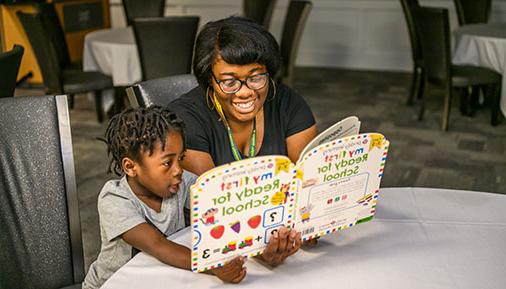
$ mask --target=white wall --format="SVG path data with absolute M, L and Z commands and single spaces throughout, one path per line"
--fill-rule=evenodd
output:
M 310 15 L 308 19 L 297 59 L 297 64 L 305 66 L 326 66 L 359 69 L 388 70 L 410 70 L 412 66 L 408 34 L 404 18 L 399 0 L 312 0 L 314 5 Z M 208 21 L 222 18 L 234 14 L 241 14 L 242 0 L 167 0 L 165 15 L 201 15 L 201 25 Z M 270 30 L 279 40 L 281 33 L 283 22 L 289 0 L 277 0 L 276 7 L 271 24 Z M 457 27 L 457 20 L 453 0 L 419 0 L 423 6 L 444 7 L 450 9 L 451 27 Z M 113 27 L 124 26 L 125 22 L 121 4 L 121 0 L 111 0 L 111 22 Z M 506 0 L 493 0 L 493 4 L 491 22 L 506 22 Z

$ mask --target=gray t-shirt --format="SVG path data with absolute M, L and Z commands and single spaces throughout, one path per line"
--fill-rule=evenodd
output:
M 116 180 L 108 181 L 101 190 L 98 199 L 98 207 L 101 235 L 101 250 L 97 259 L 90 267 L 83 284 L 83 289 L 98 288 L 115 272 L 132 258 L 132 247 L 120 238 L 123 233 L 142 223 L 147 223 L 146 219 L 167 236 L 185 227 L 183 207 L 189 208 L 189 187 L 196 181 L 197 175 L 184 171 L 178 193 L 172 197 L 163 199 L 160 212 L 156 212 L 140 200 L 135 195 L 128 184 L 126 177 Z

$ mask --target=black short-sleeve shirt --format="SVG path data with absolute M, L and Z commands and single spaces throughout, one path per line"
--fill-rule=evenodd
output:
M 205 95 L 201 88 L 197 87 L 169 104 L 169 109 L 176 113 L 185 122 L 186 143 L 187 149 L 195 150 L 209 153 L 216 166 L 234 161 L 226 130 L 215 109 L 211 110 L 206 102 Z M 310 127 L 315 124 L 313 114 L 304 99 L 298 94 L 284 85 L 280 85 L 274 98 L 268 98 L 264 104 L 264 138 L 257 155 L 287 155 L 286 138 Z

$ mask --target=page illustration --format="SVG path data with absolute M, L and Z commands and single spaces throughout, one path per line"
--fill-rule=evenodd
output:
M 291 225 L 293 209 L 295 182 L 293 181 L 294 175 L 294 168 L 289 159 L 283 156 L 269 156 L 243 160 L 229 165 L 216 168 L 201 176 L 192 188 L 192 218 L 193 244 L 192 263 L 193 271 L 203 271 L 220 266 L 226 261 L 236 256 L 254 256 L 261 252 L 268 242 L 271 235 L 278 227 Z
M 305 156 L 297 166 L 303 176 L 302 184 L 297 196 L 295 220 L 295 228 L 302 233 L 302 238 L 306 240 L 352 226 L 358 223 L 370 220 L 374 214 L 378 191 L 388 147 L 388 143 L 381 134 L 364 134 L 342 139 L 319 146 Z

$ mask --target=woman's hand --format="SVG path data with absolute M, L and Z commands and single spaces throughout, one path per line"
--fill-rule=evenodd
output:
M 244 266 L 244 257 L 237 257 L 230 262 L 221 267 L 211 270 L 211 273 L 218 277 L 221 281 L 228 283 L 238 283 L 242 281 L 246 275 L 246 269 Z
M 307 240 L 303 242 L 303 246 L 309 247 L 313 247 L 317 245 L 319 237 L 315 237 L 317 238 L 313 238 L 309 240 Z
M 276 266 L 280 264 L 289 256 L 293 254 L 300 248 L 301 244 L 301 235 L 295 230 L 290 230 L 283 226 L 279 230 L 274 232 L 269 241 L 268 246 L 264 249 L 263 253 L 259 257 L 262 261 L 271 266 Z

